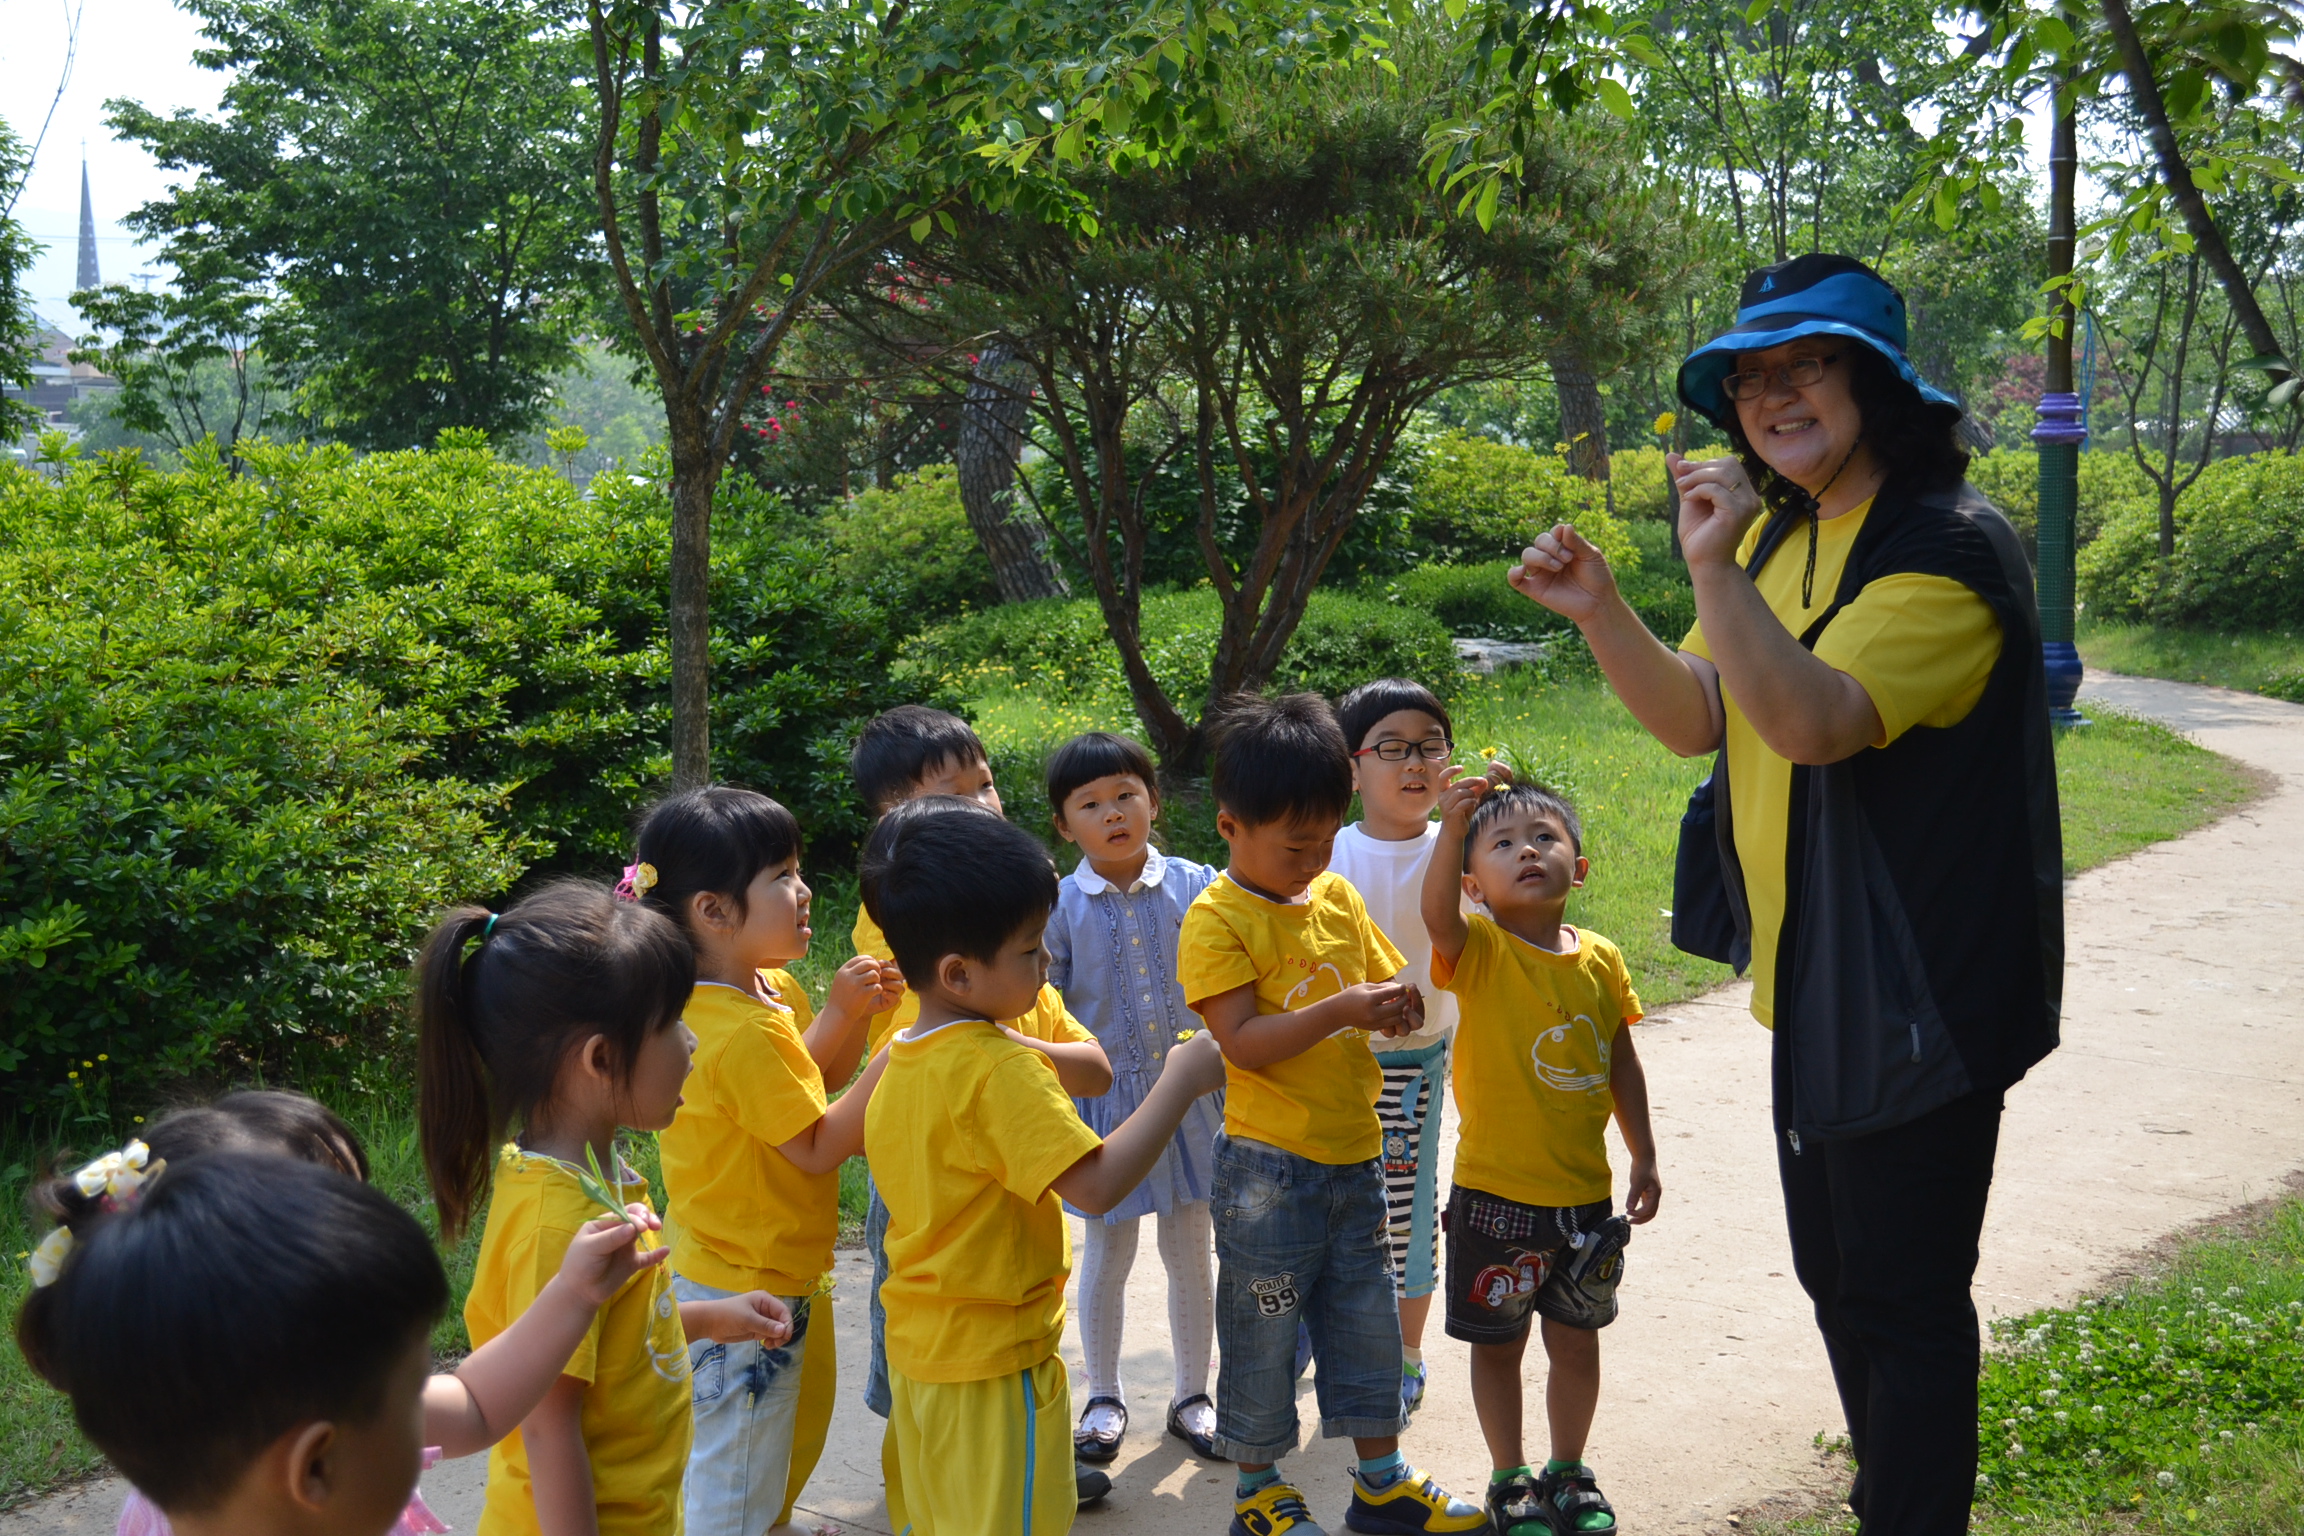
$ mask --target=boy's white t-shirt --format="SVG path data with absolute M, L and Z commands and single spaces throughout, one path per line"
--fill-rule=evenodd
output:
M 1421 838 L 1393 842 L 1369 837 L 1358 823 L 1341 828 L 1334 843 L 1329 869 L 1345 877 L 1358 891 L 1372 920 L 1408 961 L 1399 978 L 1414 983 L 1424 996 L 1425 1026 L 1414 1034 L 1401 1037 L 1372 1037 L 1368 1044 L 1379 1054 L 1423 1049 L 1451 1037 L 1458 1019 L 1458 999 L 1435 986 L 1431 974 L 1432 949 L 1420 908 L 1423 878 L 1439 831 L 1439 823 L 1429 822 Z M 1460 897 L 1461 910 L 1471 913 L 1472 905 Z

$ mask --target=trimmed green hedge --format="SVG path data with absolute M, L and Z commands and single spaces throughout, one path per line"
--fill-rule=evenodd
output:
M 2082 548 L 2093 542 L 2111 521 L 2142 506 L 2156 516 L 2157 501 L 2153 486 L 2126 451 L 2086 450 L 2078 454 L 2078 497 L 2075 543 Z M 1967 479 L 2006 515 L 2035 559 L 2037 546 L 2039 462 L 2036 450 L 2007 448 L 1971 459 Z
M 2090 617 L 2229 630 L 2288 629 L 2304 622 L 2304 458 L 2284 452 L 2231 458 L 2210 463 L 2175 505 L 2176 553 L 2164 561 L 2158 553 L 2157 506 L 2149 502 L 2125 508 L 2079 556 L 2079 591 Z
M 1100 610 L 1094 601 L 1053 599 L 998 607 L 924 632 L 905 648 L 905 670 L 915 677 L 969 694 L 990 683 L 1005 682 L 1076 700 L 1094 699 L 1125 705 L 1128 697 L 1117 654 Z M 1420 678 L 1445 698 L 1461 685 L 1449 631 L 1427 612 L 1333 591 L 1316 591 L 1269 687 L 1273 691 L 1312 690 L 1334 697 L 1368 679 L 1396 675 Z M 1154 677 L 1189 716 L 1203 703 L 1222 616 L 1217 596 L 1204 589 L 1147 595 L 1141 611 L 1147 658 Z
M 319 1046 L 377 1068 L 397 1060 L 405 967 L 426 922 L 447 901 L 499 897 L 530 871 L 609 871 L 622 861 L 630 819 L 666 776 L 665 564 L 670 510 L 660 485 L 605 476 L 582 498 L 553 472 L 504 464 L 474 440 L 450 439 L 441 450 L 354 457 L 346 450 L 244 445 L 250 471 L 235 480 L 210 451 L 159 474 L 126 453 L 70 466 L 61 483 L 0 466 L 0 988 L 11 1000 L 0 1029 L 0 1097 L 88 1108 L 112 1086 L 214 1066 L 238 1072 Z M 784 798 L 832 855 L 865 824 L 845 779 L 845 746 L 858 719 L 924 691 L 892 679 L 901 591 L 831 569 L 823 545 L 773 501 L 730 484 L 715 522 L 714 734 L 716 770 Z

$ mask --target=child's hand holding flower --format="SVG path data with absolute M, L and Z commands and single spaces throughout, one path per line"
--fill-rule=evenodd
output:
M 572 1241 L 560 1267 L 560 1276 L 594 1309 L 607 1304 L 635 1274 L 668 1260 L 670 1249 L 661 1245 L 644 1251 L 637 1247 L 641 1232 L 661 1230 L 661 1219 L 643 1203 L 628 1204 L 624 1217 L 602 1216 L 586 1224 Z
M 1452 764 L 1444 772 L 1438 804 L 1442 825 L 1455 835 L 1461 837 L 1469 827 L 1473 812 L 1480 800 L 1492 786 L 1490 778 L 1482 774 L 1471 773 L 1462 766 Z

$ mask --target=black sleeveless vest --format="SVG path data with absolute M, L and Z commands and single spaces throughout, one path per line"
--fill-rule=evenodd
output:
M 1999 1093 L 2059 1044 L 2064 951 L 2059 810 L 2035 597 L 2029 567 L 2011 525 L 1966 484 L 1920 495 L 1884 487 L 1851 551 L 1832 605 L 1798 638 L 1811 649 L 1829 621 L 1869 583 L 1902 572 L 1948 577 L 1975 592 L 1993 609 L 2002 630 L 2000 654 L 1978 703 L 1956 726 L 1911 728 L 1886 748 L 1868 748 L 1836 764 L 1793 768 L 1786 854 L 1786 905 L 1775 970 L 1774 1065 L 1777 1122 L 1792 1140 L 1857 1136 L 1908 1122 L 1970 1091 Z

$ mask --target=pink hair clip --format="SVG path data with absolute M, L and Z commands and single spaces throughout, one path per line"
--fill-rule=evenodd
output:
M 638 862 L 625 867 L 620 881 L 615 890 L 615 895 L 621 900 L 634 901 L 642 900 L 658 882 L 658 874 L 653 865 L 645 862 Z

